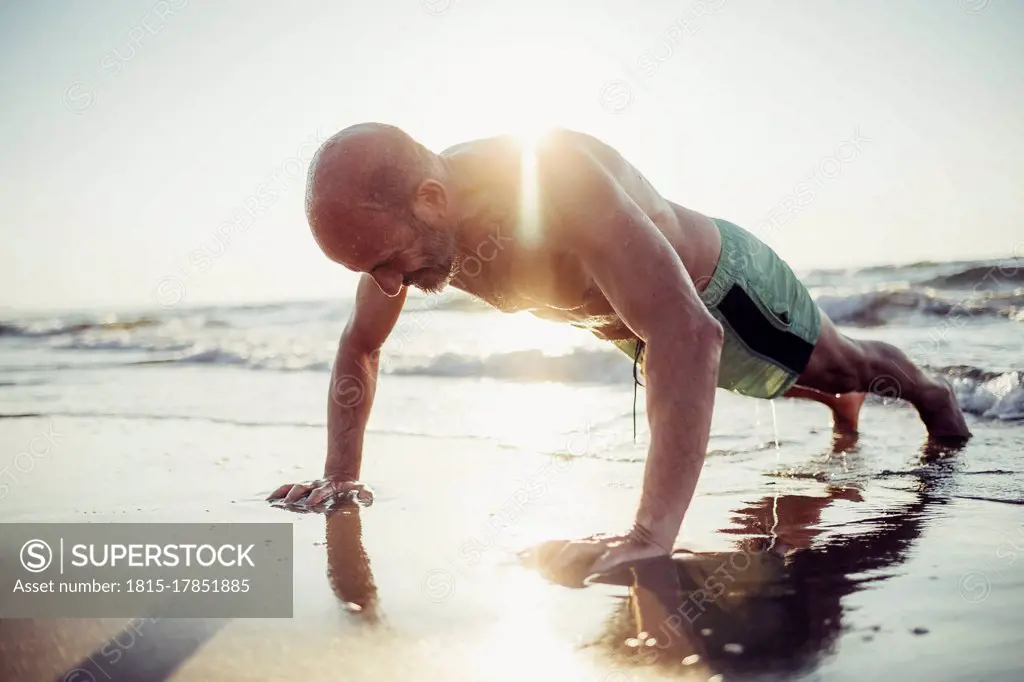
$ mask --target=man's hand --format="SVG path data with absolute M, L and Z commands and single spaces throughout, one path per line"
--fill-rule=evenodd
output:
M 525 565 L 536 570 L 549 579 L 562 585 L 579 587 L 584 585 L 587 578 L 594 575 L 604 573 L 618 567 L 652 558 L 670 556 L 669 550 L 643 537 L 643 533 L 631 532 L 623 535 L 596 535 L 578 540 L 567 541 L 563 540 L 546 542 L 522 552 L 520 556 Z
M 326 478 L 297 484 L 286 484 L 278 488 L 266 499 L 274 505 L 298 511 L 325 511 L 333 507 L 352 503 L 368 506 L 373 503 L 373 494 L 371 489 L 355 481 Z

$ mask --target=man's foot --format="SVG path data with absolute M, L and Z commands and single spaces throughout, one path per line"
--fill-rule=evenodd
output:
M 856 431 L 842 431 L 834 430 L 832 435 L 831 444 L 831 452 L 826 454 L 827 458 L 829 454 L 834 455 L 845 454 L 853 452 L 857 449 L 859 441 L 859 433 Z
M 855 434 L 858 429 L 860 411 L 866 397 L 866 393 L 846 393 L 838 396 L 828 404 L 832 409 L 832 425 L 834 434 Z
M 926 396 L 917 407 L 919 414 L 927 429 L 930 439 L 946 442 L 966 441 L 973 436 L 967 425 L 962 411 L 956 400 L 955 394 L 952 388 L 946 381 L 940 379 L 935 382 L 935 387 L 927 392 Z

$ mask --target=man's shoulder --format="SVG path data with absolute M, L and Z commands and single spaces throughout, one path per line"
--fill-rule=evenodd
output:
M 551 128 L 536 135 L 506 134 L 466 141 L 447 148 L 439 155 L 455 165 L 465 179 L 479 189 L 490 188 L 500 194 L 505 190 L 518 188 L 524 182 L 530 180 L 544 187 L 564 189 L 585 176 L 586 167 L 596 168 L 605 165 L 608 155 L 606 146 L 594 137 L 568 128 Z
M 514 135 L 499 135 L 462 141 L 443 149 L 438 155 L 444 157 L 451 157 L 467 155 L 478 155 L 511 149 L 515 144 L 516 140 Z
M 586 150 L 599 156 L 619 153 L 602 139 L 581 131 L 565 127 L 553 126 L 531 134 L 508 133 L 462 141 L 444 149 L 438 154 L 443 157 L 450 157 L 460 155 L 500 155 L 512 153 L 520 154 L 527 151 L 556 150 Z

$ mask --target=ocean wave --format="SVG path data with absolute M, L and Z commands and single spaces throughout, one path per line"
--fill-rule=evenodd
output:
M 969 269 L 987 270 L 996 267 L 1010 268 L 1015 267 L 1024 267 L 1024 259 L 1012 257 L 997 258 L 939 261 L 926 260 L 900 264 L 881 264 L 856 267 L 814 269 L 807 271 L 809 275 L 845 275 L 849 276 L 866 275 L 880 275 L 893 274 L 896 279 L 900 279 L 931 270 L 944 270 L 947 274 L 954 273 Z
M 169 324 L 177 324 L 195 328 L 226 328 L 232 326 L 227 321 L 205 316 L 175 317 L 163 319 L 147 315 L 122 319 L 89 319 L 82 316 L 43 319 L 15 322 L 0 322 L 0 337 L 27 338 L 39 338 L 95 336 L 107 334 L 130 332 L 155 328 Z
M 819 295 L 815 301 L 823 311 L 834 323 L 861 326 L 875 326 L 889 323 L 912 314 L 922 314 L 936 316 L 977 316 L 1002 317 L 1017 321 L 1024 310 L 1024 292 L 984 293 L 973 297 L 956 299 L 937 296 L 921 290 L 906 288 L 884 288 L 877 290 L 843 296 Z
M 979 262 L 977 261 L 934 261 L 926 260 L 903 264 L 887 264 L 861 267 L 853 269 L 853 273 L 857 274 L 874 273 L 901 272 L 927 269 L 946 266 L 961 265 Z
M 170 352 L 184 351 L 190 348 L 192 343 L 170 339 L 152 339 L 147 341 L 130 338 L 117 338 L 90 337 L 70 340 L 54 344 L 53 348 L 63 350 L 106 351 Z
M 124 320 L 107 321 L 103 322 L 93 321 L 70 322 L 57 319 L 45 320 L 22 324 L 12 323 L 0 323 L 0 336 L 6 336 L 30 338 L 38 338 L 77 334 L 87 332 L 130 331 L 136 329 L 154 326 L 161 323 L 153 317 L 143 316 Z
M 954 390 L 957 400 L 963 411 L 983 417 L 1005 421 L 1024 419 L 1024 371 L 994 372 L 971 366 L 959 365 L 937 368 L 932 370 L 948 379 Z
M 919 283 L 922 286 L 949 289 L 960 289 L 967 288 L 988 290 L 1024 284 L 1024 260 L 1020 260 L 972 267 L 949 274 L 932 278 Z
M 139 361 L 130 364 L 137 366 L 179 364 L 192 364 L 230 366 L 256 370 L 285 371 L 307 371 L 328 372 L 332 369 L 330 362 L 297 355 L 263 352 L 245 353 L 218 348 L 208 348 L 206 349 L 197 349 L 172 357 Z

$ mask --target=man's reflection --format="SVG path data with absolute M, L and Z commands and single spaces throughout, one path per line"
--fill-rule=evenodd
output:
M 936 489 L 943 478 L 942 457 L 950 453 L 927 446 L 921 459 L 940 462 L 918 473 L 921 483 L 913 502 L 858 525 L 858 535 L 824 538 L 820 526 L 822 511 L 836 500 L 862 501 L 858 490 L 850 488 L 829 488 L 827 497 L 788 495 L 763 498 L 736 510 L 725 532 L 739 536 L 736 552 L 680 554 L 600 577 L 599 581 L 627 586 L 630 592 L 620 611 L 610 621 L 601 642 L 626 664 L 664 666 L 685 673 L 699 672 L 706 677 L 719 673 L 772 672 L 790 676 L 813 670 L 832 651 L 843 626 L 842 598 L 861 589 L 865 583 L 906 560 L 912 545 L 921 535 L 927 507 L 942 500 Z
M 347 611 L 357 614 L 368 622 L 375 623 L 381 621 L 378 606 L 378 594 L 369 560 L 362 541 L 361 509 L 357 504 L 330 510 L 326 514 L 327 576 L 334 593 Z

